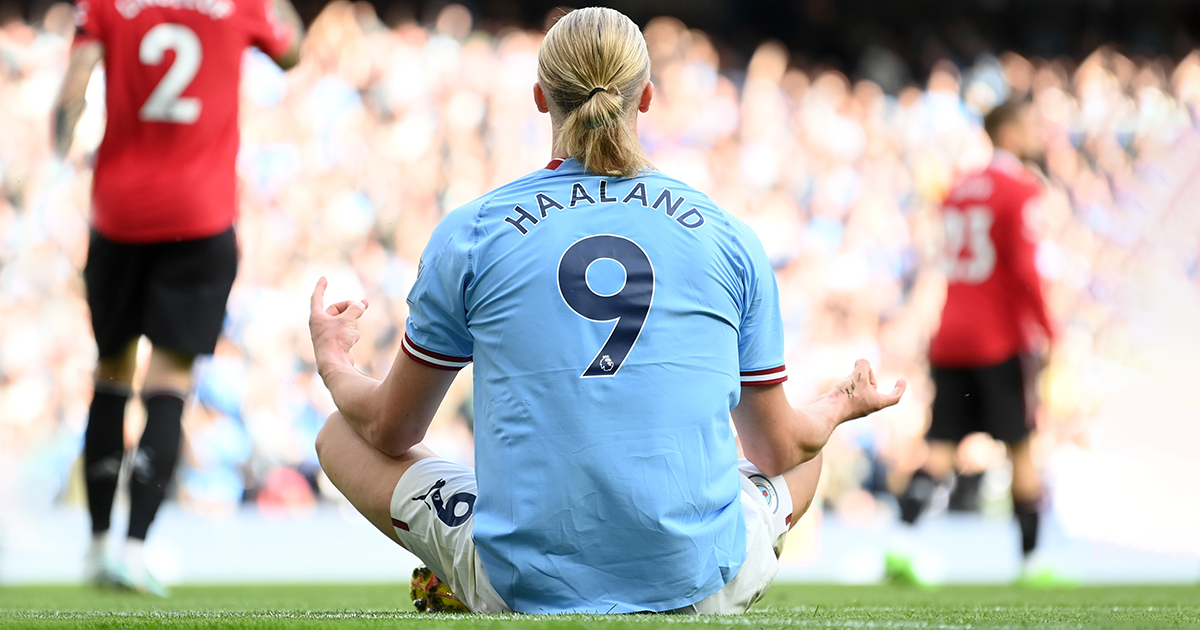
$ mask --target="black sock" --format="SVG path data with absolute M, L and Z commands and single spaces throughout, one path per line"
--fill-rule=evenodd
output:
M 149 528 L 164 497 L 175 467 L 181 444 L 181 417 L 184 404 L 183 395 L 172 392 L 153 392 L 143 397 L 147 414 L 146 427 L 141 437 L 135 457 L 130 483 L 131 508 L 128 537 L 144 541 Z
M 109 530 L 113 502 L 124 451 L 124 431 L 123 424 L 125 409 L 130 393 L 128 387 L 98 382 L 90 406 L 87 426 L 85 431 L 84 458 L 85 482 L 93 534 Z
M 958 512 L 977 513 L 981 511 L 981 503 L 980 490 L 983 477 L 983 473 L 975 473 L 971 474 L 957 474 L 954 485 L 950 493 L 948 509 L 952 512 Z
M 922 469 L 918 469 L 913 475 L 904 491 L 898 499 L 901 520 L 910 525 L 914 523 L 930 502 L 938 484 L 934 478 Z
M 1022 549 L 1024 556 L 1028 557 L 1036 547 L 1037 543 L 1040 515 L 1040 499 L 1022 501 L 1014 499 L 1014 515 L 1018 522 L 1021 531 Z

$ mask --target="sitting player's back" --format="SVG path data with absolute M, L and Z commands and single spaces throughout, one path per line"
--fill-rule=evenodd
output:
M 418 360 L 475 358 L 476 459 L 480 498 L 474 506 L 476 541 L 494 587 L 516 610 L 535 611 L 679 608 L 718 591 L 736 572 L 745 554 L 736 449 L 728 418 L 740 392 L 739 370 L 760 383 L 783 380 L 782 335 L 776 316 L 748 331 L 742 326 L 778 309 L 775 282 L 761 247 L 748 228 L 685 184 L 652 171 L 633 179 L 593 177 L 576 160 L 566 160 L 526 177 L 452 213 L 434 232 L 415 290 L 406 349 Z
M 354 370 L 349 351 L 360 337 L 353 325 L 368 306 L 355 300 L 325 306 L 323 278 L 312 295 L 309 323 L 318 370 L 338 407 L 317 436 L 317 454 L 331 481 L 370 522 L 429 566 L 414 573 L 413 596 L 417 609 L 544 613 L 664 612 L 722 614 L 745 612 L 765 591 L 778 571 L 778 554 L 789 527 L 812 502 L 821 466 L 820 452 L 836 425 L 896 403 L 905 385 L 882 396 L 864 359 L 830 392 L 801 410 L 792 408 L 780 384 L 785 380 L 781 315 L 774 276 L 760 243 L 751 231 L 690 187 L 653 170 L 636 136 L 637 113 L 647 111 L 654 93 L 645 41 L 634 22 L 614 10 L 588 7 L 557 20 L 542 42 L 533 97 L 538 110 L 551 115 L 555 148 L 549 166 L 450 213 L 433 232 L 411 293 L 403 350 L 381 383 Z M 457 371 L 474 361 L 476 469 L 442 459 L 421 442 Z M 736 425 L 747 459 L 739 462 L 731 422 Z

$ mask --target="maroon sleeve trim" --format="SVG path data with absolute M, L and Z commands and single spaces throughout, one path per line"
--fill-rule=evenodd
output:
M 433 352 L 425 349 L 414 343 L 406 332 L 402 342 L 402 350 L 411 358 L 417 362 L 428 367 L 449 371 L 457 371 L 471 363 L 473 357 L 459 357 Z
M 788 378 L 786 368 L 786 364 L 772 368 L 740 372 L 740 378 L 742 386 L 764 386 L 777 384 L 785 382 Z

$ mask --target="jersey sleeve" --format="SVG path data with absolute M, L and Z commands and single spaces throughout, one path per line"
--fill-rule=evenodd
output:
M 103 18 L 101 14 L 103 10 L 103 3 L 97 0 L 81 0 L 75 4 L 74 15 L 76 30 L 73 46 L 93 42 L 102 42 L 103 32 Z
M 272 58 L 278 58 L 284 55 L 294 42 L 296 35 L 291 28 L 280 19 L 274 7 L 273 0 L 249 0 L 258 9 L 251 12 L 252 22 L 250 29 L 250 43 Z
M 741 319 L 738 334 L 740 380 L 743 386 L 766 386 L 784 382 L 788 379 L 784 357 L 784 338 L 778 288 L 775 276 L 764 249 L 756 235 L 747 227 L 742 230 L 744 292 Z
M 463 368 L 472 361 L 473 341 L 466 318 L 465 290 L 471 278 L 469 255 L 472 243 L 473 211 L 463 208 L 449 214 L 435 229 L 423 253 L 416 280 L 407 298 L 409 313 L 402 350 L 418 363 L 438 369 L 453 371 Z

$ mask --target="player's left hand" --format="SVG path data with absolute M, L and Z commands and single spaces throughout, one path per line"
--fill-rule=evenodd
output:
M 859 418 L 896 404 L 901 398 L 907 386 L 905 379 L 899 379 L 891 393 L 884 394 L 878 390 L 875 376 L 869 361 L 860 358 L 855 364 L 853 372 L 839 382 L 833 391 L 827 394 L 843 405 L 843 421 Z
M 347 300 L 325 307 L 323 298 L 327 285 L 327 280 L 322 276 L 318 281 L 311 299 L 309 327 L 318 369 L 322 374 L 330 362 L 353 365 L 353 358 L 349 351 L 360 338 L 360 333 L 356 328 L 355 322 L 362 316 L 369 304 L 367 300 Z

